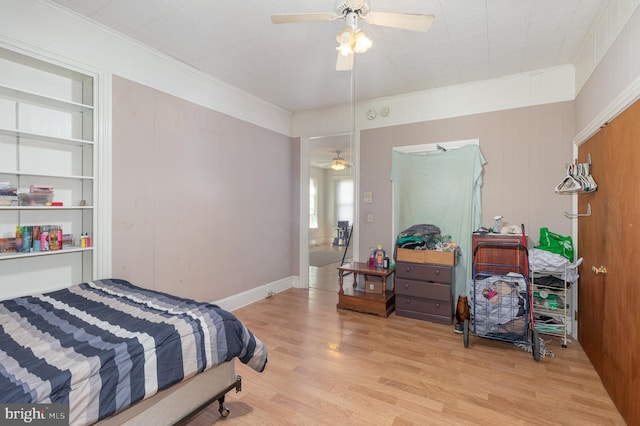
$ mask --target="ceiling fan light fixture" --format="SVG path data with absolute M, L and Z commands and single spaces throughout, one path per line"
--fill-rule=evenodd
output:
M 352 53 L 366 53 L 372 46 L 372 42 L 362 30 L 358 30 L 354 31 L 350 26 L 346 26 L 336 34 L 336 39 L 339 44 L 337 48 L 341 55 L 346 56 Z
M 336 36 L 336 39 L 339 44 L 337 49 L 342 56 L 347 56 L 353 52 L 353 46 L 356 40 L 354 31 L 350 26 L 346 26 L 341 30 L 340 30 Z
M 339 44 L 352 44 L 355 38 L 355 33 L 353 29 L 349 26 L 346 26 L 338 32 L 336 36 L 336 39 Z
M 346 26 L 335 35 L 338 43 L 337 51 L 339 51 L 336 63 L 336 71 L 352 71 L 355 53 L 366 53 L 372 46 L 372 40 L 362 31 L 358 29 L 358 22 L 363 20 L 370 24 L 385 27 L 417 31 L 428 31 L 436 17 L 431 15 L 408 13 L 370 12 L 369 0 L 337 0 L 335 12 L 323 13 L 312 13 L 282 14 L 272 15 L 272 22 L 279 24 L 285 23 L 333 21 L 339 19 L 345 21 Z
M 346 44 L 342 44 L 336 48 L 342 56 L 347 56 L 352 53 L 352 50 L 350 45 Z
M 347 166 L 348 165 L 347 161 L 340 157 L 340 151 L 336 151 L 336 157 L 333 158 L 331 164 L 330 168 L 336 171 L 344 170 Z
M 341 158 L 337 157 L 339 158 L 334 158 L 331 165 L 331 168 L 336 171 L 344 170 L 346 167 L 346 161 Z
M 368 37 L 364 32 L 360 30 L 355 35 L 355 41 L 353 49 L 355 53 L 364 53 L 368 51 L 372 46 L 372 40 L 368 38 Z

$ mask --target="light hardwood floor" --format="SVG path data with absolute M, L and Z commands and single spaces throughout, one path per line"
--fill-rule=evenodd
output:
M 535 362 L 531 355 L 509 343 L 471 336 L 469 348 L 464 348 L 461 334 L 454 334 L 450 326 L 399 317 L 394 314 L 387 318 L 347 311 L 337 311 L 337 280 L 336 265 L 331 265 L 318 273 L 327 275 L 324 281 L 307 290 L 293 288 L 234 312 L 269 348 L 269 361 L 264 373 L 257 373 L 239 362 L 235 363 L 243 382 L 242 392 L 228 394 L 226 404 L 231 411 L 227 419 L 220 418 L 216 402 L 188 422 L 190 426 L 215 425 L 564 425 L 625 425 L 578 342 L 570 341 L 567 349 L 561 348 L 559 339 L 553 339 L 547 346 L 557 355 Z

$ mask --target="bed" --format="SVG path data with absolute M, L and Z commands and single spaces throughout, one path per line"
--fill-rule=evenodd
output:
M 235 374 L 234 359 L 238 360 L 261 373 L 267 364 L 267 348 L 249 329 L 232 314 L 210 303 L 202 303 L 139 287 L 121 279 L 103 279 L 47 293 L 0 301 L 0 402 L 29 404 L 42 403 L 68 404 L 71 425 L 86 425 L 102 421 L 106 424 L 138 423 L 143 421 L 153 424 L 172 424 L 217 399 L 220 403 L 220 412 L 224 417 L 228 412 L 223 405 L 225 393 L 233 389 L 240 390 L 241 378 Z

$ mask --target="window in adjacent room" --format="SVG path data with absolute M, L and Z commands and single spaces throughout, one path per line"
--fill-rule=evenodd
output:
M 336 211 L 337 221 L 347 221 L 351 224 L 353 224 L 354 208 L 354 187 L 352 179 L 339 179 L 336 184 Z
M 310 180 L 309 195 L 310 199 L 309 210 L 309 228 L 316 229 L 318 228 L 318 200 L 317 179 L 313 177 Z

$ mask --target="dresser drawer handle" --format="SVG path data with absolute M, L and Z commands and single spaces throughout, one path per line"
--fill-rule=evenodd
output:
M 436 308 L 440 308 L 440 303 L 436 303 L 435 306 Z
M 405 302 L 407 305 L 410 304 L 411 301 L 408 297 L 405 301 Z
M 438 269 L 435 270 L 435 275 L 439 275 L 440 274 L 440 270 Z
M 409 272 L 407 273 L 411 272 L 411 269 L 408 265 L 406 268 L 406 272 Z
M 405 283 L 404 286 L 405 289 L 409 289 L 410 286 L 409 283 Z

